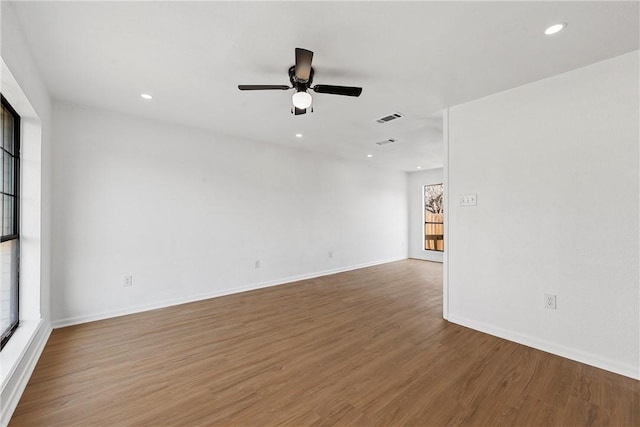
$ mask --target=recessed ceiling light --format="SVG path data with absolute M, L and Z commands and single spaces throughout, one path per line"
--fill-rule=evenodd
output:
M 150 100 L 153 98 L 151 95 L 143 93 L 142 95 L 141 93 L 141 96 L 143 99 Z
M 417 166 L 417 169 L 422 169 L 422 167 L 421 166 Z
M 294 135 L 298 138 L 301 138 L 303 135 L 300 133 L 298 133 Z
M 367 154 L 368 159 L 369 158 L 372 158 L 374 156 L 371 154 Z
M 566 28 L 567 24 L 567 23 L 562 22 L 564 23 L 561 23 L 555 24 L 549 27 L 544 31 L 545 35 L 551 35 L 559 32 Z

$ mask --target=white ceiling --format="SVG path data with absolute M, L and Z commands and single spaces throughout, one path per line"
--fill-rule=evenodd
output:
M 441 109 L 639 49 L 639 2 L 197 2 L 177 1 L 173 2 L 18 2 L 13 4 L 45 80 L 54 98 L 207 129 L 221 134 L 303 148 L 399 170 L 411 171 L 442 166 Z M 239 92 L 237 84 L 288 84 L 287 69 L 293 64 L 295 46 L 314 51 L 315 83 L 362 86 L 364 91 L 359 99 L 314 93 L 314 113 L 301 116 L 290 115 L 291 91 Z M 569 23 L 566 30 L 553 36 L 542 35 L 545 27 L 561 21 Z M 374 120 L 396 111 L 406 117 L 382 126 Z M 374 143 L 393 137 L 399 142 L 381 147 Z M 154 94 L 152 102 L 139 98 L 142 92 Z

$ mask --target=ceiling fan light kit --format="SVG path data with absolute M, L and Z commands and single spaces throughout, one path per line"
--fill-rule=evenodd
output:
M 312 97 L 308 92 L 304 91 L 298 91 L 293 94 L 292 98 L 292 102 L 295 108 L 306 109 L 311 106 L 312 102 Z
M 289 79 L 292 86 L 280 85 L 238 85 L 239 89 L 244 91 L 249 90 L 283 90 L 296 89 L 292 97 L 292 113 L 296 115 L 305 114 L 312 104 L 312 98 L 308 91 L 310 89 L 317 93 L 322 93 L 346 96 L 357 97 L 361 94 L 363 88 L 359 87 L 326 85 L 321 84 L 312 86 L 314 74 L 314 70 L 311 66 L 313 56 L 313 52 L 302 48 L 295 48 L 295 64 L 289 68 Z

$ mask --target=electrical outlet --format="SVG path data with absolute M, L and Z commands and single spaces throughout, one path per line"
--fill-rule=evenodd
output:
M 256 260 L 254 264 L 254 268 L 257 269 L 259 269 L 261 265 L 260 260 Z
M 545 294 L 545 308 L 551 309 L 555 310 L 557 308 L 556 301 L 556 295 L 554 294 Z
M 130 273 L 129 275 L 125 275 L 124 278 L 123 286 L 126 287 L 131 287 L 133 283 L 132 279 L 132 275 Z
M 460 195 L 459 200 L 460 207 L 461 206 L 476 206 L 477 204 L 477 194 L 473 193 L 475 194 L 466 194 Z

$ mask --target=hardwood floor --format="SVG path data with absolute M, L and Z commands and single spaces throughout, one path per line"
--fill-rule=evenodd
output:
M 407 260 L 255 291 L 55 330 L 49 341 L 11 421 L 11 426 L 118 426 L 285 425 L 544 426 L 640 426 L 640 382 L 449 323 L 441 319 L 441 264 Z

